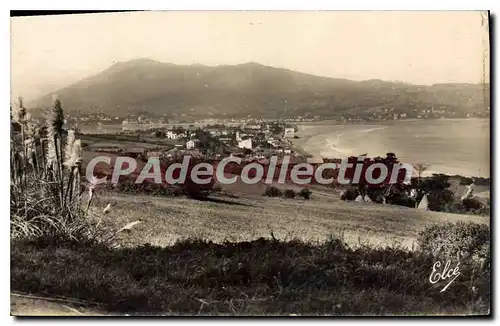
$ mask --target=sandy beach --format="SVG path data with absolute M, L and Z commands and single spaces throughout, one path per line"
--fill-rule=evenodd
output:
M 449 119 L 441 120 L 386 121 L 380 123 L 362 124 L 302 124 L 298 126 L 297 138 L 292 140 L 293 146 L 314 156 L 333 158 L 341 158 L 365 154 L 369 157 L 384 156 L 389 152 L 395 153 L 400 162 L 413 164 L 422 163 L 429 166 L 425 174 L 441 173 L 474 177 L 490 177 L 489 121 L 482 119 Z

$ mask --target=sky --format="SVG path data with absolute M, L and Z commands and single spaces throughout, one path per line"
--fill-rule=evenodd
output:
M 22 17 L 11 17 L 11 92 L 13 97 L 22 96 L 27 100 L 31 100 L 104 70 L 116 62 L 140 58 L 146 58 L 177 64 L 229 65 L 250 62 L 289 69 L 321 76 L 359 80 L 378 79 L 428 85 L 447 82 L 477 83 L 489 80 L 489 54 L 488 29 L 484 14 L 478 11 L 458 12 L 351 12 L 317 11 L 302 12 L 280 11 L 271 12 L 187 11 L 165 12 L 141 12 Z

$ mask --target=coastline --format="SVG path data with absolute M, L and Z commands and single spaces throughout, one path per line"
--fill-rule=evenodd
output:
M 298 130 L 296 134 L 299 138 L 292 140 L 294 147 L 315 157 L 330 158 L 341 158 L 368 153 L 368 157 L 384 156 L 388 152 L 394 152 L 401 162 L 414 164 L 419 163 L 427 163 L 429 167 L 422 176 L 429 176 L 435 173 L 451 176 L 461 176 L 471 178 L 491 178 L 489 161 L 477 161 L 476 157 L 487 156 L 487 149 L 483 149 L 488 143 L 481 144 L 476 149 L 476 153 L 469 154 L 469 146 L 474 146 L 474 142 L 468 142 L 462 139 L 448 138 L 446 142 L 436 143 L 432 141 L 433 137 L 437 137 L 441 132 L 431 134 L 427 132 L 428 125 L 411 125 L 410 131 L 403 125 L 404 129 L 399 127 L 399 123 L 395 124 L 387 123 L 383 129 L 381 124 L 322 125 L 314 124 L 304 124 L 298 125 Z M 448 134 L 454 134 L 459 125 L 449 122 L 456 119 L 441 119 L 449 123 L 444 126 L 438 125 L 442 133 L 448 130 Z M 475 138 L 474 141 L 482 141 L 483 138 Z M 399 141 L 409 141 L 403 144 Z M 471 128 L 476 128 L 474 123 Z M 478 121 L 480 119 L 470 119 Z
M 430 121 L 452 121 L 475 120 L 485 120 L 490 121 L 490 118 L 476 117 L 456 117 L 454 118 L 441 118 L 423 119 L 413 118 L 394 120 L 378 120 L 356 121 L 341 121 L 328 119 L 312 121 L 301 121 L 295 122 L 298 126 L 317 125 L 364 125 L 368 124 L 372 125 L 381 124 L 388 124 L 409 122 Z
M 439 171 L 427 170 L 422 173 L 422 178 L 430 177 L 434 174 L 443 174 L 448 176 L 455 196 L 456 198 L 460 198 L 466 189 L 466 186 L 459 183 L 462 178 L 479 178 L 478 176 L 463 174 L 457 174 L 450 171 Z M 314 153 L 310 151 L 307 147 L 307 143 L 314 135 L 308 135 L 297 139 L 294 139 L 293 143 L 293 147 L 301 149 L 303 152 L 308 153 L 314 157 L 319 157 L 324 158 L 324 156 L 319 153 Z M 476 196 L 481 197 L 490 198 L 490 192 L 491 184 L 490 185 L 476 185 Z M 491 183 L 491 179 L 488 175 L 488 177 L 479 177 L 489 179 Z
M 312 137 L 310 136 L 301 136 L 299 135 L 300 138 L 295 138 L 292 140 L 290 140 L 292 145 L 291 145 L 294 151 L 300 155 L 305 156 L 317 156 L 316 153 L 312 153 L 310 150 L 306 148 L 306 142 Z

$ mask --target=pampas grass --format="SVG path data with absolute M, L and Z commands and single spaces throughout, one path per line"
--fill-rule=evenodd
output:
M 82 146 L 74 129 L 67 132 L 63 129 L 64 117 L 61 103 L 57 98 L 46 116 L 47 138 L 42 138 L 42 126 L 37 126 L 30 121 L 30 117 L 20 98 L 19 105 L 12 110 L 11 119 L 21 126 L 20 133 L 11 132 L 11 179 L 10 190 L 11 204 L 10 208 L 11 238 L 35 239 L 57 244 L 69 241 L 88 244 L 97 243 L 114 246 L 119 235 L 132 229 L 139 221 L 132 222 L 117 231 L 102 227 L 102 217 L 110 211 L 112 205 L 108 205 L 102 212 L 91 208 L 91 204 L 96 195 L 98 180 L 95 176 L 82 188 Z
M 21 126 L 21 134 L 13 133 L 11 141 L 11 234 L 12 238 L 32 238 L 49 237 L 74 241 L 93 241 L 102 236 L 103 230 L 98 229 L 99 221 L 88 213 L 91 199 L 94 195 L 95 185 L 89 186 L 89 198 L 87 206 L 82 205 L 84 194 L 81 190 L 81 173 L 82 153 L 81 142 L 76 137 L 76 133 L 70 130 L 66 137 L 63 129 L 64 117 L 61 102 L 56 99 L 53 107 L 46 116 L 47 130 L 47 139 L 42 139 L 39 127 L 30 122 L 30 117 L 20 98 L 19 105 L 12 111 L 12 120 Z

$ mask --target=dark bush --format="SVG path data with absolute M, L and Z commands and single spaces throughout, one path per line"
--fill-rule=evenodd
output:
M 418 193 L 416 203 L 420 202 L 424 194 L 427 193 L 428 205 L 429 209 L 433 211 L 446 211 L 453 202 L 454 200 L 454 193 L 448 189 L 450 187 L 449 176 L 442 174 L 434 174 L 430 177 L 422 178 L 419 183 L 418 180 L 414 178 L 412 180 L 412 188 L 417 189 Z
M 435 225 L 427 227 L 418 234 L 417 243 L 422 251 L 436 256 L 455 257 L 458 255 L 463 256 L 468 256 L 481 255 L 485 250 L 482 246 L 489 246 L 490 240 L 490 230 L 488 225 L 469 222 L 464 222 L 460 221 L 455 223 L 450 222 L 443 225 Z
M 341 195 L 341 200 L 348 200 L 350 201 L 355 200 L 359 193 L 358 189 L 353 187 L 351 187 L 349 188 L 344 190 Z
M 448 207 L 447 212 L 456 213 L 462 213 L 466 211 L 466 209 L 462 202 L 458 201 L 453 201 Z
M 433 174 L 432 177 L 428 177 L 423 179 L 421 179 L 420 184 L 416 185 L 418 186 L 416 187 L 425 192 L 429 192 L 447 189 L 448 188 L 450 187 L 449 178 L 449 176 L 442 174 Z M 412 179 L 412 182 L 414 182 L 414 179 Z
M 468 214 L 483 215 L 490 215 L 490 199 L 481 199 L 474 197 L 459 201 L 455 201 L 448 206 L 446 210 L 447 212 L 456 213 Z
M 414 208 L 416 204 L 416 203 L 415 199 L 409 197 L 409 196 L 404 193 L 393 193 L 388 196 L 386 196 L 386 202 L 387 204 L 403 206 Z
M 263 195 L 265 196 L 272 197 L 280 197 L 282 196 L 282 192 L 279 188 L 272 186 L 268 186 L 270 187 L 267 187 Z
M 99 187 L 103 189 L 111 191 L 116 191 L 125 194 L 138 194 L 156 196 L 180 196 L 185 195 L 185 191 L 180 187 L 176 185 L 166 185 L 153 183 L 149 183 L 137 184 L 133 182 L 127 181 L 122 182 L 118 182 L 117 184 L 107 184 Z
M 454 201 L 454 194 L 451 190 L 447 189 L 443 189 L 441 190 L 434 190 L 429 193 L 427 197 L 428 197 L 428 206 L 430 210 L 435 211 L 445 211 L 447 207 L 453 203 Z
M 307 200 L 309 200 L 312 194 L 311 190 L 308 189 L 308 188 L 304 188 L 297 194 Z
M 462 202 L 461 202 L 464 207 L 466 211 L 477 210 L 478 210 L 484 207 L 483 203 L 477 199 L 475 198 L 466 198 L 468 199 L 463 199 Z
M 460 176 L 459 179 L 460 177 L 459 185 L 470 185 L 473 181 L 473 179 L 468 177 Z
M 209 195 L 210 191 L 205 189 L 202 187 L 193 183 L 184 183 L 183 186 L 184 193 L 189 197 L 195 199 L 203 199 L 207 197 Z
M 296 195 L 295 191 L 292 189 L 286 189 L 284 192 L 284 196 L 285 198 L 294 199 Z

